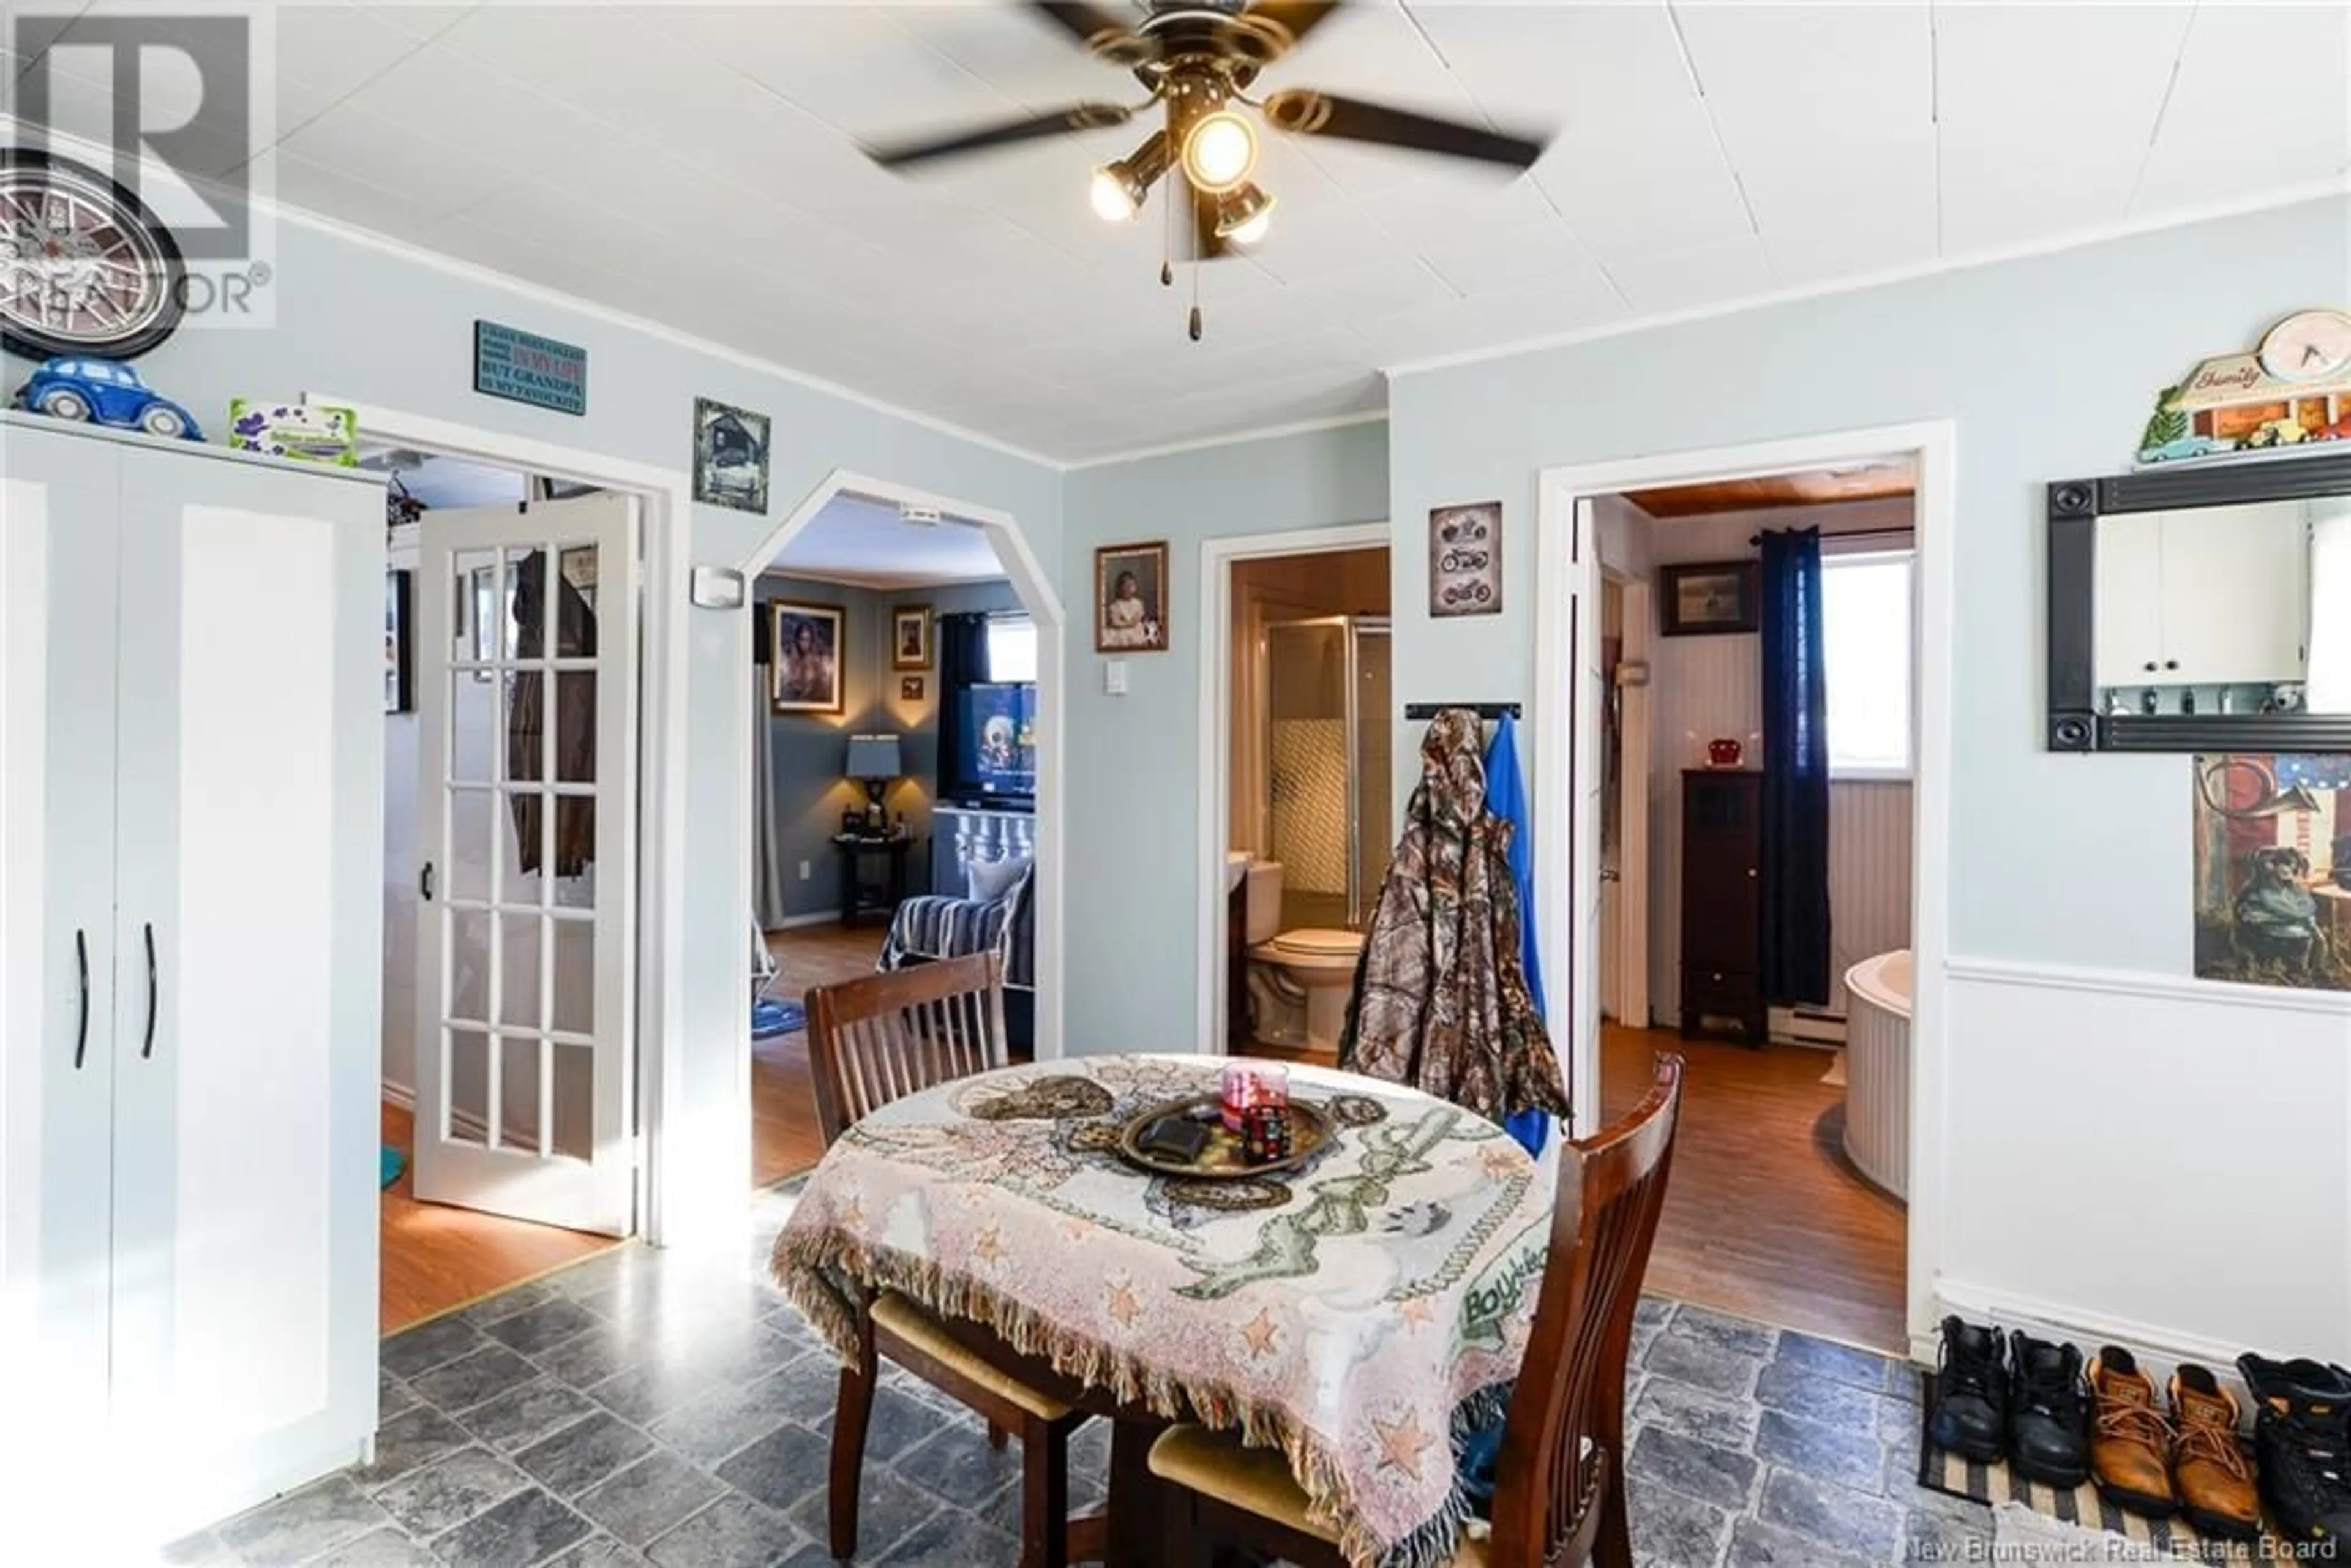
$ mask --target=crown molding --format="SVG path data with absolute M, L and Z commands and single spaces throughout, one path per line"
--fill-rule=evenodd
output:
M 2119 221 L 2037 241 L 1985 249 L 1792 288 L 1771 291 L 1586 328 L 1535 336 L 1479 349 L 1398 361 L 1380 367 L 1389 379 L 1489 361 L 1899 283 L 1987 266 L 2072 251 L 2132 237 L 2351 194 L 2351 171 L 2331 178 L 2233 202 L 2209 204 L 2157 217 Z
M 590 316 L 667 343 L 699 353 L 1056 472 L 1066 471 L 1068 463 L 926 413 L 899 405 L 844 385 L 642 316 L 404 239 L 279 201 L 275 195 L 229 190 L 215 180 L 174 172 L 174 177 L 282 221 L 423 266 L 448 276 L 495 287 L 562 309 Z M 108 167 L 112 152 L 66 132 L 40 129 L 35 144 L 56 146 L 100 169 Z M 0 136 L 16 139 L 25 127 L 16 116 L 0 113 Z
M 1390 417 L 1385 408 L 1293 422 L 1263 428 L 1226 433 L 1128 450 L 1103 455 L 1066 461 L 1062 465 L 1066 471 L 1074 472 L 1214 448 L 1384 422 Z

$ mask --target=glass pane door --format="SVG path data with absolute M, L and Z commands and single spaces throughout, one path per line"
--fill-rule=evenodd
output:
M 421 961 L 417 1196 L 586 1229 L 624 1232 L 632 1225 L 629 1087 L 634 670 L 633 518 L 623 498 L 597 497 L 528 508 L 428 513 L 423 522 L 422 579 L 426 588 L 420 803 L 425 862 Z

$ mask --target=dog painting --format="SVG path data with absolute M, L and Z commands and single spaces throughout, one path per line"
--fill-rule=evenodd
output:
M 2195 968 L 2199 977 L 2306 988 L 2351 991 L 2351 758 L 2231 754 L 2195 758 Z

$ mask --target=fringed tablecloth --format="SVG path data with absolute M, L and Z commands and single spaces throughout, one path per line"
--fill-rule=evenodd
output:
M 1290 1092 L 1330 1110 L 1337 1135 L 1306 1167 L 1270 1179 L 1191 1181 L 1146 1176 L 1113 1152 L 1123 1123 L 1155 1103 L 1215 1091 L 1220 1061 L 1197 1057 L 1101 1057 L 1014 1068 L 960 1081 L 893 1103 L 849 1130 L 813 1175 L 774 1249 L 775 1279 L 839 1353 L 852 1352 L 852 1286 L 895 1290 L 936 1313 L 985 1323 L 1019 1351 L 1130 1403 L 1245 1432 L 1250 1442 L 1279 1447 L 1352 1563 L 1411 1568 L 1447 1560 L 1468 1512 L 1455 1476 L 1455 1442 L 1499 1415 L 1522 1355 L 1544 1262 L 1551 1198 L 1527 1154 L 1491 1122 L 1424 1094 L 1353 1075 L 1293 1066 Z

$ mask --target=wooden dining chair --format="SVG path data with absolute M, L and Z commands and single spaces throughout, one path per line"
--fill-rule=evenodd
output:
M 829 1148 L 854 1122 L 897 1099 L 948 1081 L 1008 1065 L 1000 958 L 991 952 L 911 967 L 807 992 L 811 1071 L 823 1140 Z M 855 1357 L 841 1373 L 830 1472 L 830 1550 L 842 1561 L 855 1552 L 864 1444 L 876 1385 L 877 1358 L 885 1358 L 968 1406 L 987 1421 L 991 1443 L 1000 1448 L 1010 1432 L 1020 1437 L 1023 1467 L 1022 1568 L 1060 1568 L 1066 1562 L 1067 1437 L 1087 1416 L 990 1364 L 961 1343 L 932 1314 L 894 1291 L 882 1291 L 862 1305 Z
M 1451 1561 L 1458 1568 L 1565 1568 L 1595 1562 L 1603 1568 L 1633 1568 L 1623 1473 L 1625 1374 L 1635 1310 L 1665 1194 L 1678 1113 L 1684 1063 L 1679 1054 L 1660 1055 L 1652 1089 L 1626 1118 L 1562 1151 L 1549 1252 L 1528 1348 L 1506 1416 L 1488 1540 L 1465 1542 Z M 1254 1548 L 1309 1568 L 1341 1563 L 1335 1530 L 1309 1518 L 1309 1501 L 1278 1448 L 1245 1448 L 1231 1434 L 1177 1425 L 1157 1439 L 1149 1457 L 1152 1472 L 1177 1487 L 1195 1563 L 1206 1563 L 1217 1543 Z

